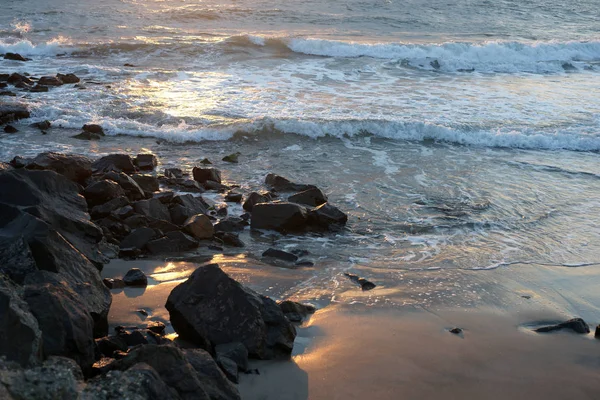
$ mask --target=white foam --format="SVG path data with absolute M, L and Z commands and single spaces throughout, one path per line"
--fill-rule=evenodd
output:
M 35 44 L 28 40 L 21 40 L 16 42 L 0 41 L 0 53 L 8 53 L 6 52 L 18 53 L 24 56 L 55 56 L 59 54 L 69 53 L 75 50 L 69 46 L 67 39 L 59 37 L 46 42 Z

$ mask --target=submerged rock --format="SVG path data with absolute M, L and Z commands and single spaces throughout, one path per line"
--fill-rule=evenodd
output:
M 262 255 L 264 257 L 270 257 L 280 259 L 284 261 L 291 262 L 295 262 L 298 260 L 298 256 L 288 252 L 272 248 L 268 248 Z
M 290 356 L 296 334 L 295 329 L 285 317 L 276 303 L 270 298 L 262 296 L 238 283 L 222 271 L 217 264 L 210 264 L 197 268 L 189 279 L 176 287 L 171 293 L 165 306 L 169 312 L 172 325 L 182 338 L 193 342 L 204 349 L 211 350 L 217 345 L 238 342 L 242 342 L 251 356 L 263 359 L 267 359 Z
M 17 53 L 13 53 L 9 52 L 4 55 L 4 59 L 9 60 L 26 62 L 31 60 L 28 58 L 26 58 L 21 55 Z
M 4 132 L 7 133 L 11 134 L 19 132 L 19 130 L 18 129 L 11 125 L 6 125 L 4 128 Z
M 231 163 L 238 163 L 239 161 L 238 159 L 240 154 L 242 153 L 236 152 L 238 153 L 233 153 L 224 157 L 223 157 L 222 161 L 228 162 Z

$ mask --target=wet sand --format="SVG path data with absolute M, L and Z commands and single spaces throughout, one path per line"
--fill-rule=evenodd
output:
M 600 388 L 600 342 L 592 337 L 598 319 L 600 296 L 596 289 L 600 274 L 594 267 L 560 268 L 536 265 L 522 265 L 488 271 L 446 270 L 428 271 L 391 271 L 367 269 L 361 270 L 382 285 L 370 292 L 363 292 L 346 279 L 337 275 L 333 266 L 302 269 L 278 268 L 241 254 L 236 256 L 215 255 L 212 259 L 234 278 L 258 291 L 279 300 L 287 297 L 315 304 L 321 309 L 299 328 L 292 361 L 254 361 L 251 366 L 261 373 L 241 376 L 240 390 L 244 399 L 476 399 L 504 399 L 510 396 L 517 399 L 597 399 Z M 113 304 L 109 318 L 112 325 L 138 325 L 145 320 L 160 320 L 167 323 L 168 332 L 173 333 L 164 304 L 172 288 L 187 277 L 200 264 L 157 260 L 115 261 L 105 267 L 103 276 L 118 277 L 134 266 L 149 273 L 150 285 L 145 289 L 113 290 Z M 532 328 L 549 323 L 562 321 L 575 316 L 583 317 L 593 331 L 588 335 L 560 332 L 548 334 L 533 333 Z M 454 335 L 448 331 L 454 327 L 463 328 L 463 335 Z M 328 270 L 327 279 L 318 279 L 323 270 Z M 140 307 L 147 311 L 146 317 L 137 312 Z

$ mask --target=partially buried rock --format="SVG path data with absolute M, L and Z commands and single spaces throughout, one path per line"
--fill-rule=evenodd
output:
M 280 259 L 289 262 L 295 262 L 298 260 L 298 256 L 288 252 L 272 248 L 267 249 L 262 255 L 264 257 L 270 257 Z
M 365 291 L 371 290 L 375 288 L 376 286 L 375 284 L 369 281 L 354 274 L 349 273 L 345 273 L 343 274 L 351 280 L 351 281 L 360 285 L 362 290 Z
M 105 135 L 103 128 L 100 125 L 96 124 L 84 124 L 82 128 L 83 131 L 103 136 Z
M 59 78 L 50 76 L 43 76 L 38 80 L 38 84 L 40 85 L 47 86 L 59 86 L 63 85 L 63 82 Z
M 205 158 L 199 162 L 202 164 L 205 165 L 212 165 L 212 162 L 206 158 Z
M 6 125 L 4 128 L 4 132 L 10 134 L 19 132 L 19 130 L 13 126 L 11 125 Z
M 198 182 L 203 183 L 210 181 L 221 183 L 221 175 L 220 171 L 214 168 L 206 168 L 194 167 L 192 171 L 194 180 Z
M 224 157 L 223 157 L 222 161 L 223 161 L 231 163 L 239 163 L 238 158 L 241 153 L 237 152 L 235 153 L 233 153 Z
M 61 80 L 64 84 L 70 84 L 79 83 L 81 79 L 74 74 L 73 73 L 63 74 L 57 73 L 57 78 Z
M 222 344 L 215 346 L 215 352 L 218 357 L 227 358 L 233 360 L 236 364 L 239 370 L 244 371 L 248 370 L 248 351 L 244 345 L 240 342 L 231 342 L 233 343 Z
M 32 93 L 44 93 L 49 91 L 49 90 L 48 86 L 41 85 L 37 84 L 29 90 Z
M 118 289 L 123 288 L 126 286 L 124 281 L 122 279 L 110 278 L 105 278 L 104 277 L 103 282 L 107 288 L 112 289 Z
M 140 269 L 136 268 L 131 268 L 124 277 L 123 280 L 127 286 L 139 286 L 144 287 L 148 285 L 148 280 L 145 274 Z
M 307 304 L 303 304 L 293 301 L 287 300 L 280 303 L 279 304 L 282 311 L 288 319 L 292 322 L 301 322 L 310 314 L 314 313 L 316 310 L 314 306 Z
M 205 349 L 210 350 L 217 345 L 235 342 L 242 342 L 251 356 L 263 359 L 269 359 L 290 356 L 296 334 L 295 329 L 285 317 L 276 303 L 270 298 L 262 296 L 232 279 L 220 269 L 217 264 L 210 264 L 197 268 L 189 279 L 176 287 L 171 293 L 165 306 L 169 312 L 172 325 L 181 338 L 191 341 Z
M 30 59 L 28 58 L 26 58 L 21 55 L 17 53 L 9 53 L 11 52 L 4 54 L 4 59 L 16 61 L 20 61 L 24 62 L 26 61 L 30 61 Z
M 192 250 L 198 247 L 199 244 L 197 240 L 179 231 L 175 231 L 169 232 L 163 237 L 149 242 L 146 246 L 149 252 L 153 254 L 157 254 L 177 252 Z
M 145 170 L 150 171 L 155 169 L 158 163 L 156 156 L 153 154 L 138 154 L 136 158 L 134 160 L 135 165 L 141 170 Z
M 51 122 L 47 120 L 46 120 L 38 122 L 34 123 L 33 123 L 29 126 L 43 130 L 48 130 L 51 126 Z M 42 154 L 44 154 L 43 152 Z
M 538 328 L 534 330 L 535 332 L 542 333 L 548 332 L 565 329 L 569 329 L 577 333 L 582 334 L 588 334 L 590 331 L 589 327 L 582 318 L 575 318 L 564 322 L 554 325 Z
M 461 334 L 464 331 L 461 328 L 455 327 L 451 329 L 450 328 L 449 332 L 457 335 Z
M 230 232 L 216 232 L 214 236 L 215 236 L 215 238 L 220 240 L 223 244 L 228 245 L 234 247 L 245 247 L 245 245 L 239 238 L 239 234 Z
M 81 140 L 87 140 L 92 141 L 99 140 L 104 136 L 95 133 L 84 131 L 71 137 Z
M 243 194 L 231 191 L 227 193 L 224 200 L 227 202 L 233 202 L 237 203 L 241 202 L 242 198 L 242 195 Z

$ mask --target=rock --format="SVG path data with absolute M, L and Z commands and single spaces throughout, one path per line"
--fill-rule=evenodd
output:
M 227 232 L 216 232 L 215 234 L 215 238 L 218 238 L 223 244 L 235 247 L 245 247 L 245 244 L 239 238 L 239 234 L 235 233 Z
M 29 90 L 32 93 L 44 93 L 49 91 L 49 90 L 48 86 L 45 86 L 37 84 Z
M 330 205 L 329 203 L 325 203 L 309 211 L 308 216 L 309 223 L 314 226 L 324 229 L 331 230 L 339 229 L 346 224 L 348 219 L 347 215 L 334 206 Z
M 212 163 L 209 159 L 205 158 L 201 160 L 200 163 L 204 165 L 212 165 Z
M 164 204 L 170 204 L 173 200 L 175 193 L 171 191 L 168 191 L 164 192 L 155 193 L 153 198 L 156 198 Z
M 179 179 L 172 179 L 162 180 L 165 184 L 171 187 L 177 188 L 182 191 L 200 193 L 204 192 L 204 187 L 199 183 L 191 179 L 183 178 Z
M 101 139 L 103 135 L 101 135 L 85 131 L 71 137 L 74 138 L 81 140 L 85 140 L 92 141 L 99 140 Z
M 110 216 L 97 221 L 96 222 L 103 230 L 107 230 L 116 238 L 120 240 L 127 236 L 131 232 L 131 228 L 125 224 L 126 220 L 122 222 L 111 214 Z M 139 217 L 146 218 L 141 216 Z
M 241 399 L 236 386 L 231 383 L 208 352 L 201 349 L 187 349 L 183 351 L 186 359 L 197 373 L 197 376 L 206 392 L 211 400 L 215 399 L 220 400 L 230 400 Z
M 119 336 L 112 335 L 101 338 L 95 340 L 96 345 L 101 353 L 102 354 L 107 357 L 111 357 L 115 351 L 120 351 L 127 352 L 128 346 L 125 340 Z
M 226 357 L 217 357 L 216 360 L 217 364 L 221 369 L 224 373 L 227 378 L 232 382 L 237 384 L 239 382 L 238 369 L 237 364 L 232 360 Z
M 434 60 L 430 62 L 431 67 L 436 70 L 438 70 L 442 67 L 441 66 L 438 60 Z
M 143 215 L 135 214 L 132 216 L 127 218 L 123 221 L 126 226 L 127 226 L 131 229 L 135 229 L 141 227 L 147 227 L 149 223 L 149 218 Z M 129 233 L 128 231 L 127 234 Z
M 534 330 L 535 332 L 542 333 L 548 332 L 565 329 L 570 329 L 577 333 L 582 334 L 586 334 L 590 333 L 589 327 L 583 319 L 579 318 L 575 318 L 555 325 L 538 328 Z
M 279 303 L 279 307 L 287 318 L 292 322 L 302 322 L 304 318 L 310 314 L 314 313 L 316 310 L 314 306 L 307 304 L 303 304 L 287 300 Z
M 103 204 L 93 207 L 90 213 L 93 219 L 98 219 L 103 218 L 109 216 L 113 212 L 121 208 L 129 205 L 129 200 L 124 196 L 120 196 L 109 201 Z
M 58 173 L 77 183 L 82 184 L 92 175 L 92 163 L 90 159 L 84 156 L 76 155 L 69 155 L 52 152 L 47 152 L 38 154 L 27 166 L 28 169 L 50 170 Z M 46 126 L 45 122 L 41 122 L 37 124 Z M 47 126 L 48 124 L 47 130 L 50 124 L 48 121 Z
M 131 268 L 126 274 L 123 279 L 125 285 L 130 286 L 139 286 L 144 287 L 148 285 L 148 280 L 144 272 L 137 268 Z
M 73 73 L 63 74 L 57 73 L 57 78 L 61 80 L 64 84 L 72 84 L 79 83 L 81 79 L 74 74 Z
M 154 170 L 158 164 L 157 157 L 153 154 L 138 154 L 136 158 L 134 160 L 135 165 L 141 170 L 145 170 L 150 171 Z
M 249 212 L 251 212 L 252 211 L 255 204 L 263 203 L 267 203 L 271 201 L 271 200 L 270 196 L 268 196 L 262 195 L 256 192 L 252 192 L 248 197 L 244 203 L 243 205 L 243 209 Z
M 262 255 L 264 257 L 270 257 L 279 259 L 285 261 L 294 263 L 298 260 L 297 256 L 291 253 L 284 251 L 272 248 L 268 248 Z
M 266 229 L 275 230 L 281 232 L 295 232 L 305 230 L 308 220 L 308 214 L 306 208 L 297 204 L 284 202 L 276 203 L 263 203 L 255 204 L 252 210 L 251 229 Z
M 38 84 L 40 85 L 47 86 L 59 86 L 63 85 L 63 82 L 59 78 L 50 76 L 43 76 L 38 80 Z
M 237 152 L 238 153 L 233 153 L 224 157 L 223 157 L 222 161 L 228 162 L 231 163 L 237 163 L 239 162 L 238 158 L 241 153 Z
M 137 182 L 125 173 L 109 172 L 103 175 L 103 179 L 107 179 L 111 180 L 115 182 L 122 188 L 129 200 L 133 201 L 145 199 L 145 194 L 141 187 L 137 183 Z
M 190 194 L 186 195 L 179 195 L 174 197 L 172 202 L 173 204 L 169 210 L 172 222 L 178 225 L 184 224 L 187 219 L 198 214 L 207 214 L 209 206 L 202 197 L 196 197 Z
M 104 277 L 103 282 L 107 288 L 112 289 L 118 289 L 123 288 L 126 286 L 124 281 L 121 279 L 109 278 L 105 278 Z
M 75 360 L 85 373 L 89 373 L 95 360 L 94 341 L 94 321 L 91 316 L 90 311 L 83 302 L 81 297 L 64 285 L 64 283 L 57 280 L 53 282 L 49 279 L 44 279 L 47 283 L 41 283 L 29 284 L 25 286 L 24 299 L 27 303 L 31 312 L 37 320 L 42 333 L 43 345 L 43 352 L 45 357 L 54 355 L 67 357 Z
M 297 193 L 289 197 L 287 201 L 291 202 L 306 205 L 313 207 L 320 206 L 328 201 L 327 197 L 320 189 L 316 188 L 312 188 L 302 192 Z
M 135 259 L 141 255 L 142 254 L 142 250 L 137 248 L 129 247 L 131 248 L 123 248 L 119 249 L 118 257 L 122 259 Z
M 204 188 L 204 189 L 209 190 L 217 191 L 221 193 L 228 191 L 230 187 L 217 182 L 211 180 L 207 180 L 202 184 Z
M 220 171 L 214 168 L 206 168 L 194 167 L 192 172 L 194 180 L 198 182 L 203 183 L 210 181 L 221 183 L 221 175 Z
M 30 61 L 30 59 L 28 58 L 26 58 L 17 53 L 11 53 L 9 52 L 4 55 L 4 59 L 18 61 L 26 62 L 24 61 Z
M 183 178 L 183 172 L 181 169 L 177 168 L 168 168 L 164 170 L 164 173 L 165 177 L 175 179 L 179 179 Z
M 51 125 L 51 121 L 46 120 L 38 122 L 34 123 L 33 122 L 30 126 L 44 131 L 50 129 Z M 71 158 L 74 157 L 79 157 L 81 156 L 73 155 L 66 155 L 59 153 L 42 153 L 39 155 L 48 154 L 59 154 L 62 156 Z M 89 162 L 90 164 L 90 168 L 87 168 L 91 170 L 91 161 L 86 157 L 82 157 L 86 159 L 86 163 Z M 91 176 L 91 171 L 90 174 Z
M 0 274 L 0 357 L 4 356 L 7 360 L 17 362 L 23 367 L 32 366 L 42 361 L 42 333 L 38 325 L 36 318 L 31 314 L 28 304 L 22 299 L 16 286 Z
M 164 234 L 175 231 L 179 231 L 180 229 L 178 226 L 168 221 L 151 218 L 149 218 L 148 221 L 148 226 L 152 229 L 161 231 Z
M 19 132 L 19 130 L 18 129 L 11 125 L 6 125 L 4 128 L 4 132 L 7 133 L 11 134 Z
M 83 194 L 87 202 L 89 207 L 94 207 L 108 202 L 109 201 L 125 195 L 124 191 L 118 184 L 111 180 L 102 180 L 92 184 L 85 188 Z
M 174 329 L 183 339 L 191 341 L 202 348 L 209 350 L 217 345 L 240 341 L 247 348 L 249 355 L 262 359 L 269 359 L 290 356 L 296 332 L 294 328 L 285 317 L 275 302 L 269 298 L 258 294 L 232 279 L 219 268 L 217 264 L 210 264 L 197 268 L 189 279 L 175 287 L 169 296 L 166 305 Z
M 31 85 L 34 83 L 33 81 L 24 75 L 22 75 L 18 73 L 13 73 L 8 77 L 7 82 L 14 85 L 21 82 Z
M 134 230 L 122 240 L 119 246 L 122 249 L 135 248 L 141 250 L 145 248 L 146 244 L 156 237 L 156 233 L 154 229 L 145 227 L 141 227 Z
M 163 322 L 157 321 L 151 321 L 146 327 L 147 329 L 160 335 L 163 335 L 165 331 L 166 327 L 166 326 Z
M 29 118 L 31 113 L 25 107 L 16 105 L 0 105 L 0 125 L 8 123 L 22 119 Z
M 73 360 L 62 357 L 50 357 L 41 365 L 25 370 L 21 369 L 17 364 L 0 359 L 0 398 L 8 400 L 53 400 L 78 399 L 78 389 L 82 382 L 82 372 Z
M 182 399 L 175 390 L 167 386 L 156 370 L 146 363 L 142 362 L 135 364 L 125 371 L 110 371 L 105 375 L 101 376 L 89 381 L 81 394 L 80 400 L 115 400 L 119 399 L 138 400 L 177 400 Z
M 151 199 L 138 201 L 132 204 L 135 211 L 139 214 L 152 218 L 160 220 L 171 221 L 172 219 L 171 214 L 169 208 L 157 199 L 155 197 Z
M 97 124 L 84 124 L 81 129 L 85 132 L 87 132 L 98 135 L 103 136 L 105 136 L 105 133 L 103 127 Z
M 594 336 L 596 339 L 600 339 L 600 326 L 599 324 L 596 328 Z
M 300 184 L 294 183 L 287 179 L 278 175 L 272 173 L 267 175 L 265 179 L 265 183 L 270 186 L 277 191 L 282 191 L 284 192 L 289 191 L 293 191 L 300 192 L 311 189 L 316 188 L 316 187 L 312 185 Z
M 243 230 L 248 224 L 248 222 L 238 217 L 226 217 L 228 218 L 221 219 L 214 227 L 215 232 L 234 232 Z
M 16 97 L 16 93 L 9 91 L 0 91 L 0 96 L 3 96 Z
M 226 202 L 231 202 L 240 203 L 242 200 L 242 195 L 241 193 L 233 192 L 230 191 L 230 192 L 226 194 L 225 199 Z
M 212 238 L 214 233 L 214 229 L 212 223 L 206 215 L 198 214 L 189 218 L 184 222 L 183 227 L 184 231 L 189 234 L 193 237 L 197 239 L 208 239 Z
M 133 174 L 136 170 L 133 161 L 129 155 L 123 154 L 113 154 L 101 158 L 92 164 L 92 170 L 96 173 L 108 172 L 112 171 L 117 172 L 123 172 L 129 174 Z
M 366 291 L 374 289 L 376 286 L 375 284 L 363 278 L 361 278 L 354 274 L 348 273 L 344 273 L 345 276 L 349 278 L 352 282 L 356 283 L 361 286 L 362 291 Z
M 168 232 L 164 237 L 149 242 L 146 246 L 149 252 L 153 254 L 159 254 L 192 250 L 198 247 L 199 244 L 197 240 L 179 231 L 175 231 L 173 232 Z
M 159 182 L 157 178 L 151 175 L 143 174 L 135 174 L 130 177 L 139 185 L 139 187 L 145 192 L 155 192 L 159 191 Z
M 449 332 L 454 334 L 457 335 L 461 334 L 464 331 L 461 328 L 455 327 L 451 329 L 450 328 Z
M 135 211 L 132 206 L 128 205 L 127 205 L 113 211 L 112 214 L 119 219 L 124 220 L 131 216 L 135 215 Z
M 239 342 L 234 342 L 232 343 L 222 344 L 215 346 L 215 353 L 218 358 L 227 358 L 234 361 L 236 364 L 238 369 L 245 372 L 248 368 L 248 351 L 244 345 Z

